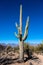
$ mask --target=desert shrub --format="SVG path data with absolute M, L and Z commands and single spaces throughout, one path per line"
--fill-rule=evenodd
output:
M 34 52 L 38 54 L 39 53 L 43 53 L 43 43 L 42 43 L 38 44 L 38 45 L 34 47 Z
M 30 45 L 29 48 L 33 53 L 35 49 L 35 47 L 31 45 Z
M 29 56 L 27 57 L 31 57 L 32 53 L 31 48 L 30 50 L 30 45 L 26 43 L 24 43 L 24 53 L 25 53 Z
M 25 43 L 24 44 L 24 50 L 25 52 L 27 48 L 29 51 L 29 44 Z
M 5 50 L 6 46 L 0 44 L 0 53 Z
M 15 47 L 13 47 L 13 51 L 19 53 L 19 46 Z
M 43 53 L 43 44 L 40 44 L 36 46 L 35 51 L 42 51 Z
M 13 48 L 9 45 L 8 45 L 5 50 L 7 53 L 13 50 Z

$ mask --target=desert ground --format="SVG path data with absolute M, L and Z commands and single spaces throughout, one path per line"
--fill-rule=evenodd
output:
M 24 55 L 25 61 L 21 63 L 18 62 L 18 60 L 19 54 L 17 53 L 11 52 L 10 51 L 7 55 L 6 52 L 4 52 L 0 54 L 0 65 L 43 65 L 43 55 L 37 54 L 35 52 L 29 60 L 26 54 Z

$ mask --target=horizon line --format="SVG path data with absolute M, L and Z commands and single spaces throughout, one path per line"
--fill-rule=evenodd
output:
M 0 43 L 6 43 L 6 44 L 10 43 L 14 43 L 18 44 L 19 42 L 20 41 L 10 40 L 1 40 Z M 38 43 L 42 43 L 43 40 L 26 40 L 28 41 L 23 41 L 27 43 L 33 43 L 31 44 Z

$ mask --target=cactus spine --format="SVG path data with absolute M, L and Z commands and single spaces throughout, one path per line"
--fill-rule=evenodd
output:
M 28 29 L 29 19 L 29 15 L 27 18 L 25 30 L 24 36 L 22 36 L 22 5 L 20 5 L 20 23 L 19 27 L 17 23 L 16 22 L 16 26 L 18 30 L 18 34 L 15 33 L 16 37 L 19 38 L 19 47 L 20 51 L 19 49 L 20 55 L 20 60 L 22 60 L 23 62 L 24 58 L 24 43 L 23 43 L 26 39 L 28 35 Z

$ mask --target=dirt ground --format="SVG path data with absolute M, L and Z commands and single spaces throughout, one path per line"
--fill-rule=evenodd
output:
M 16 63 L 12 64 L 14 63 L 10 64 L 11 65 L 43 65 L 43 56 L 41 55 L 34 54 L 32 59 L 30 59 L 23 63 Z
M 26 58 L 26 61 L 22 63 L 18 63 L 17 61 L 19 56 L 17 53 L 13 53 L 9 52 L 8 54 L 4 53 L 6 54 L 1 54 L 0 57 L 0 65 L 43 65 L 43 55 L 37 54 L 34 53 L 32 56 L 32 58 L 28 59 L 26 54 L 24 57 Z

